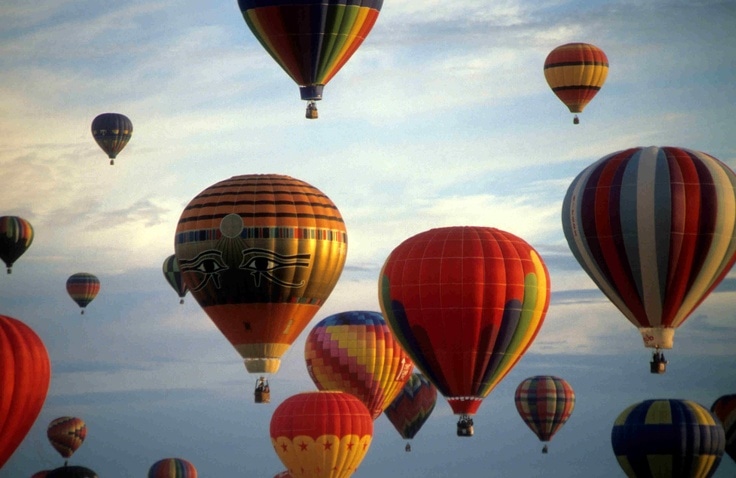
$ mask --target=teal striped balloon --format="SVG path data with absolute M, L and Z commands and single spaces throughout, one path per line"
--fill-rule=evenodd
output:
M 692 401 L 672 399 L 658 399 L 644 401 L 629 407 L 618 416 L 614 423 L 611 438 L 613 450 L 620 465 L 629 478 L 708 478 L 714 474 L 721 460 L 725 446 L 725 433 L 719 419 L 706 408 Z

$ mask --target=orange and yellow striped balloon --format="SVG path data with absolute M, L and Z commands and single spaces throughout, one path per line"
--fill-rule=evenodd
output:
M 411 375 L 413 364 L 409 356 L 394 337 L 380 312 L 366 311 L 348 311 L 329 316 L 317 323 L 307 337 L 305 345 L 305 358 L 308 372 L 318 389 L 348 392 L 360 399 L 370 411 L 375 421 L 400 392 Z
M 569 109 L 571 113 L 581 113 L 585 107 L 598 92 L 605 82 L 609 69 L 608 59 L 601 49 L 591 44 L 583 43 L 569 43 L 557 47 L 549 53 L 544 64 L 544 74 L 547 82 L 557 96 Z
M 281 358 L 329 296 L 341 273 L 347 255 L 347 235 L 344 222 L 335 204 L 320 190 L 303 181 L 286 176 L 270 174 L 237 176 L 217 183 L 204 190 L 187 205 L 178 223 L 175 240 L 175 253 L 183 279 L 192 294 L 218 328 L 244 359 L 247 370 L 252 373 L 273 373 L 278 370 Z

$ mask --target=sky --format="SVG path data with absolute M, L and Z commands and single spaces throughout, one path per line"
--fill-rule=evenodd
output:
M 475 420 L 475 438 L 455 437 L 455 418 L 443 398 L 406 454 L 403 441 L 384 416 L 377 418 L 372 446 L 354 477 L 621 477 L 609 438 L 613 421 L 628 405 L 650 398 L 688 398 L 708 407 L 721 395 L 735 393 L 736 271 L 732 272 L 677 332 L 666 375 L 651 375 L 640 335 L 584 274 L 567 247 L 560 221 L 561 202 L 572 179 L 586 166 L 609 153 L 636 146 L 678 146 L 707 152 L 736 169 L 736 35 L 736 4 L 729 1 L 575 1 L 386 0 L 372 33 L 351 60 L 325 88 L 319 120 L 307 121 L 297 88 L 251 35 L 234 0 L 133 0 L 119 4 L 86 0 L 4 0 L 0 17 L 0 165 L 6 182 L 0 190 L 0 214 L 26 217 L 35 229 L 35 241 L 10 274 L 0 276 L 0 312 L 29 324 L 46 343 L 54 372 L 44 409 L 23 443 L 0 471 L 0 478 L 22 478 L 64 464 L 46 440 L 46 425 L 57 416 L 74 415 L 87 421 L 88 437 L 69 463 L 90 467 L 102 477 L 139 478 L 159 459 L 177 455 L 192 462 L 204 478 L 270 477 L 284 469 L 271 446 L 268 429 L 271 412 L 289 395 L 315 389 L 303 364 L 304 337 L 324 317 L 344 310 L 379 310 L 376 288 L 380 267 L 392 249 L 408 237 L 434 227 L 464 225 L 497 227 L 522 237 L 539 252 L 550 270 L 552 297 L 546 320 L 531 349 L 483 403 Z M 284 359 L 281 371 L 271 378 L 272 404 L 252 404 L 254 376 L 246 374 L 239 356 L 189 295 L 183 305 L 163 277 L 160 264 L 173 252 L 175 226 L 185 205 L 204 188 L 231 176 L 256 173 L 287 174 L 316 186 L 333 199 L 346 223 L 350 243 L 346 265 L 335 290 Z M 541 70 L 546 56 L 555 46 L 574 41 L 593 43 L 606 51 L 610 64 L 607 82 L 573 127 L 572 116 L 548 88 Z M 548 373 L 565 378 L 576 391 L 577 404 L 570 420 L 552 441 L 548 455 L 515 411 L 513 390 L 524 378 Z M 107 110 L 126 114 L 134 124 L 133 138 L 112 167 L 89 133 L 91 119 Z M 97 274 L 103 287 L 83 316 L 65 292 L 66 277 L 80 270 Z M 714 477 L 736 477 L 736 463 L 725 455 Z

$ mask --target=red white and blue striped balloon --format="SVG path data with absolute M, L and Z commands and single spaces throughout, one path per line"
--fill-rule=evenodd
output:
M 672 348 L 674 332 L 727 274 L 736 259 L 736 175 L 727 165 L 706 153 L 681 148 L 652 146 L 627 149 L 605 156 L 582 171 L 570 185 L 563 203 L 562 224 L 567 241 L 576 259 L 600 289 L 632 323 L 640 329 L 646 348 Z

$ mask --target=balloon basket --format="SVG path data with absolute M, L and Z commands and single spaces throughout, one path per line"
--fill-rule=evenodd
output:
M 267 380 L 260 376 L 256 383 L 256 387 L 254 393 L 254 397 L 255 403 L 270 403 L 270 388 Z
M 665 356 L 659 352 L 655 352 L 650 363 L 650 373 L 655 374 L 664 374 L 666 371 L 667 360 L 663 357 Z
M 306 111 L 305 117 L 308 119 L 318 119 L 318 110 L 314 101 L 310 101 L 307 106 Z
M 462 437 L 472 437 L 474 434 L 473 419 L 463 415 L 457 423 L 457 436 Z

